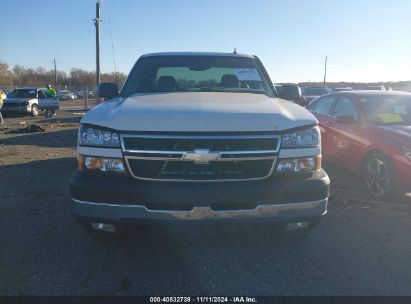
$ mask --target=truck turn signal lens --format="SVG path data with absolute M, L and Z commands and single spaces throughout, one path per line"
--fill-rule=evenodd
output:
M 81 170 L 99 171 L 104 172 L 124 173 L 126 172 L 123 160 L 121 159 L 109 158 L 105 158 L 93 156 L 88 156 L 78 155 L 78 169 Z

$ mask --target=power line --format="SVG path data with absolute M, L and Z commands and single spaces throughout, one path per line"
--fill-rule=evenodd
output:
M 111 21 L 109 19 L 109 31 L 111 42 L 112 47 L 112 51 L 114 67 L 116 82 L 118 82 L 117 67 L 116 65 L 115 52 L 113 38 L 111 25 Z

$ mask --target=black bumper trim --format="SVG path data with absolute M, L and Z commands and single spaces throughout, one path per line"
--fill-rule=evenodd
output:
M 289 176 L 273 176 L 267 179 L 258 181 L 224 182 L 216 183 L 158 182 L 137 180 L 130 177 L 89 175 L 79 171 L 74 172 L 70 181 L 70 193 L 72 198 L 77 200 L 98 203 L 129 205 L 137 204 L 146 207 L 148 203 L 154 210 L 157 204 L 161 209 L 163 205 L 176 206 L 186 205 L 188 211 L 194 207 L 205 207 L 222 205 L 227 206 L 231 205 L 232 209 L 241 210 L 243 205 L 249 206 L 251 203 L 259 205 L 297 203 L 322 200 L 328 198 L 330 181 L 326 173 L 322 170 L 312 174 Z

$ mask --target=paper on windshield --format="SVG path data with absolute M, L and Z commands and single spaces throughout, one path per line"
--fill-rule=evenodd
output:
M 261 81 L 261 78 L 257 70 L 252 68 L 237 68 L 236 70 L 235 68 L 235 73 L 239 81 Z
M 375 116 L 377 116 L 379 121 L 384 124 L 396 123 L 400 123 L 404 121 L 401 115 L 397 113 L 382 113 Z

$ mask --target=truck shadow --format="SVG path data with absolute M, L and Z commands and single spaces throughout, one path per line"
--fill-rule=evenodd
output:
M 1 202 L 0 222 L 3 223 L 0 243 L 4 244 L 2 251 L 0 284 L 4 293 L 23 294 L 74 295 L 93 295 L 156 294 L 159 290 L 165 294 L 223 294 L 269 294 L 289 294 L 298 289 L 302 293 L 309 294 L 315 283 L 327 284 L 331 291 L 333 286 L 323 275 L 330 274 L 329 267 L 337 261 L 352 269 L 355 262 L 347 259 L 350 255 L 343 240 L 356 235 L 356 225 L 345 225 L 341 229 L 341 213 L 336 212 L 337 206 L 330 204 L 330 213 L 320 225 L 304 241 L 284 242 L 276 238 L 276 232 L 269 227 L 247 224 L 223 225 L 218 224 L 137 226 L 126 239 L 119 240 L 109 238 L 97 240 L 91 236 L 78 225 L 72 215 L 68 183 L 75 166 L 75 157 L 66 157 L 0 166 L 0 174 Z M 355 241 L 361 245 L 364 239 L 359 238 Z

